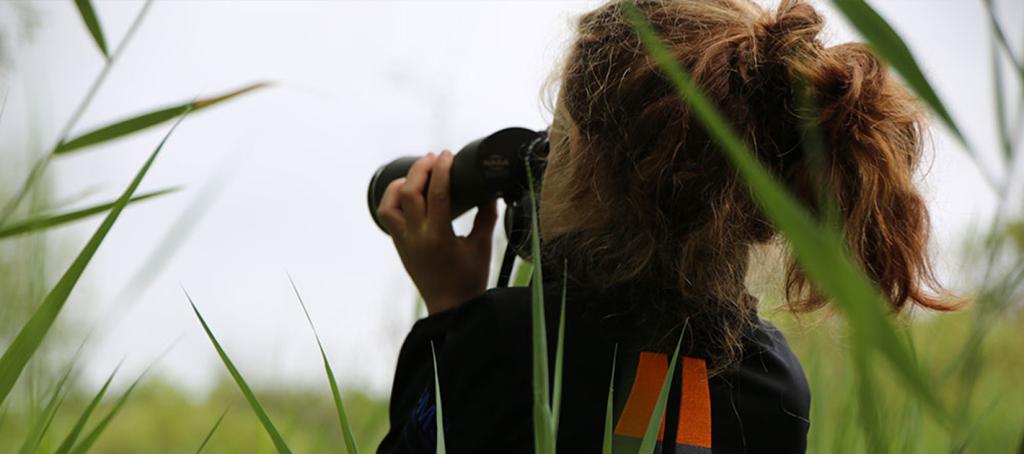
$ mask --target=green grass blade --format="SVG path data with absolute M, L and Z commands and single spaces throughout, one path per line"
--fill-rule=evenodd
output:
M 224 94 L 209 98 L 200 99 L 153 111 L 108 125 L 61 142 L 54 150 L 54 154 L 60 155 L 119 138 L 163 123 L 169 121 L 187 111 L 197 111 L 214 105 L 257 89 L 265 87 L 267 83 L 258 83 Z
M 89 451 L 113 419 L 118 414 L 149 369 L 148 367 L 129 387 L 118 399 L 113 407 L 105 416 L 74 448 L 71 452 L 73 454 L 83 454 Z
M 996 396 L 983 406 L 977 417 L 975 417 L 963 431 L 963 439 L 954 443 L 951 452 L 961 454 L 965 452 L 969 452 L 968 448 L 977 437 L 978 433 L 982 433 L 982 428 L 987 425 L 990 426 L 995 424 L 988 421 L 994 415 L 1008 414 L 1006 411 L 996 411 L 1003 403 L 1002 396 Z M 1024 450 L 1019 451 L 1024 453 Z
M 871 347 L 871 351 L 882 355 L 908 388 L 928 404 L 940 420 L 949 421 L 949 415 L 941 404 L 923 372 L 915 363 L 905 344 L 901 341 L 887 312 L 885 299 L 859 267 L 847 254 L 841 233 L 816 224 L 811 215 L 751 154 L 727 121 L 704 95 L 674 57 L 664 46 L 651 26 L 635 6 L 627 4 L 625 9 L 650 54 L 676 88 L 677 93 L 741 175 L 772 225 L 779 229 L 788 241 L 799 263 L 811 279 L 836 305 L 852 325 L 855 341 Z
M 142 265 L 138 266 L 114 299 L 114 307 L 120 309 L 112 315 L 118 318 L 114 321 L 119 321 L 127 311 L 127 308 L 141 300 L 144 292 L 164 268 L 167 263 L 181 250 L 181 246 L 190 236 L 222 193 L 225 186 L 239 166 L 236 161 L 225 159 L 211 178 L 199 188 L 196 194 L 159 240 Z
M 255 395 L 249 386 L 221 346 L 197 308 L 197 307 L 186 291 L 185 294 L 195 314 L 199 320 L 204 330 L 214 347 L 223 363 L 241 391 L 271 439 L 278 452 L 282 454 L 291 452 L 278 431 L 271 421 L 267 413 L 263 407 L 258 401 Z
M 666 375 L 656 403 L 640 446 L 638 450 L 638 454 L 653 454 L 656 448 L 658 432 L 662 422 L 667 404 L 670 388 L 672 384 L 682 340 L 687 326 L 684 324 L 671 359 L 670 359 Z
M 83 454 L 89 451 L 108 426 L 120 411 L 143 378 L 147 375 L 154 365 L 158 363 L 174 346 L 177 342 L 176 340 L 150 364 L 132 383 L 129 387 L 118 399 L 115 404 L 99 423 L 72 449 L 71 453 L 76 454 Z
M 69 119 L 62 129 L 59 137 L 58 144 L 66 138 L 70 131 L 77 123 L 95 97 L 111 70 L 114 64 L 134 36 L 148 12 L 154 0 L 146 0 L 142 7 L 118 46 L 110 56 L 103 68 L 94 80 L 86 94 L 79 103 Z M 9 200 L 5 203 L 0 211 L 0 225 L 4 225 L 15 211 L 42 175 L 55 154 L 51 151 L 37 160 L 28 176 Z
M 142 167 L 85 246 L 57 283 L 46 296 L 43 301 L 7 348 L 0 360 L 0 405 L 5 400 L 30 359 L 34 354 L 50 329 L 82 274 L 117 219 L 133 195 L 168 139 L 184 117 L 183 115 L 167 133 Z
M 823 429 L 832 431 L 833 435 L 832 444 L 832 452 L 844 452 L 853 451 L 852 445 L 856 443 L 857 439 L 851 439 L 852 427 L 857 416 L 857 399 L 846 399 L 842 409 L 842 415 L 836 420 L 828 422 L 836 427 L 830 427 Z M 852 394 L 857 391 L 848 383 L 843 383 L 845 393 Z M 819 426 L 819 430 L 823 430 Z
M 59 409 L 71 391 L 60 392 L 69 379 L 74 368 L 76 360 L 81 357 L 81 353 L 87 341 L 83 340 L 72 357 L 72 361 L 64 375 L 55 386 L 55 391 L 54 398 L 58 397 L 59 392 L 59 399 L 50 411 L 42 425 L 34 427 L 20 450 L 20 454 L 29 454 L 38 452 L 39 448 Z
M 66 394 L 63 389 L 72 372 L 73 367 L 69 367 L 63 376 L 55 385 L 51 395 L 46 405 L 43 410 L 37 417 L 19 451 L 20 454 L 30 454 L 38 452 L 40 444 Z
M 444 432 L 444 428 L 442 402 L 437 366 L 436 352 L 432 341 L 431 347 L 434 370 L 435 394 L 435 403 L 436 409 L 435 413 L 436 427 L 436 454 L 445 454 L 446 450 L 446 446 Z
M 75 0 L 75 4 L 87 28 L 104 57 L 109 59 L 109 55 L 105 38 L 100 24 L 90 0 Z
M 1016 444 L 1018 445 L 1017 450 L 1018 453 L 1024 453 L 1024 431 L 1022 431 L 1019 442 Z
M 525 260 L 520 260 L 520 264 L 515 273 L 511 285 L 514 287 L 524 287 L 529 285 L 533 270 L 533 263 Z
M 109 387 L 109 386 L 120 367 L 120 363 L 110 375 L 104 384 L 87 406 L 74 425 L 72 429 L 55 452 L 55 454 L 67 454 L 71 450 L 81 433 L 90 416 L 102 399 Z
M 549 390 L 548 356 L 543 287 L 543 282 L 540 247 L 540 239 L 533 175 L 527 172 L 530 197 L 531 221 L 531 260 L 535 263 L 533 267 L 531 308 L 532 328 L 532 370 L 533 412 L 535 451 L 539 454 L 554 453 L 555 447 Z
M 613 355 L 613 360 L 607 398 L 602 449 L 602 454 L 612 454 L 612 443 L 614 431 L 614 395 L 615 373 L 617 357 L 617 349 L 618 345 L 616 344 Z
M 1006 227 L 1006 234 L 1013 242 L 1018 251 L 1024 254 L 1024 221 L 1017 222 L 1011 222 Z
M 874 390 L 879 389 L 874 377 L 874 371 L 867 356 L 868 352 L 862 347 L 855 344 L 852 351 L 855 378 L 857 386 L 856 398 L 859 404 L 858 411 L 865 439 L 869 447 L 869 452 L 887 452 L 891 449 L 889 443 L 889 427 L 881 421 L 882 415 L 876 400 L 880 397 Z
M 71 391 L 65 391 L 61 396 L 54 409 L 52 414 L 48 417 L 40 435 L 40 439 L 37 445 L 37 447 L 42 444 L 42 442 L 45 437 L 53 422 L 63 403 L 64 403 Z M 38 448 L 33 448 L 33 450 L 26 452 L 33 453 L 38 452 Z
M 422 298 L 418 293 L 413 300 L 414 304 L 413 311 L 413 321 L 417 321 L 425 316 L 425 303 Z
M 563 267 L 563 278 L 560 313 L 558 335 L 556 349 L 556 353 L 552 399 L 552 409 L 553 437 L 557 440 L 562 389 L 564 354 L 565 315 L 567 294 L 567 260 Z
M 1015 54 L 1003 29 L 999 23 L 996 10 L 992 0 L 984 0 L 983 2 L 988 16 L 991 28 L 992 34 L 1011 62 L 1014 66 L 1020 77 L 1024 80 L 1024 64 Z
M 868 42 L 870 46 L 900 74 L 914 92 L 935 112 L 962 144 L 970 150 L 966 140 L 959 128 L 918 65 L 909 48 L 888 22 L 863 0 L 833 0 L 832 2 Z
M 1002 72 L 1002 64 L 1000 56 L 994 40 L 990 41 L 990 58 L 992 66 L 991 69 L 993 76 L 993 91 L 996 116 L 997 137 L 1006 163 L 1008 164 L 1012 161 L 1013 153 L 1013 142 L 1008 121 L 1006 101 L 1006 97 Z M 989 9 L 992 6 L 986 2 Z
M 289 281 L 312 330 L 322 357 L 323 362 L 338 415 L 339 420 L 346 447 L 347 453 L 352 454 L 357 454 L 359 451 L 346 413 L 337 382 L 330 365 L 320 338 L 309 314 L 308 310 L 294 281 L 289 274 Z
M 0 123 L 2 123 L 2 120 L 6 111 L 6 108 L 9 92 L 10 91 L 5 89 L 4 94 L 2 100 L 0 100 Z
M 823 384 L 825 380 L 823 368 L 823 355 L 818 348 L 810 348 L 807 352 L 798 356 L 801 362 L 806 365 L 807 379 L 810 385 L 810 390 L 812 395 L 810 411 L 810 429 L 808 435 L 808 452 L 817 453 L 825 452 L 826 431 L 832 432 L 832 429 L 824 429 L 826 418 L 824 412 L 827 407 L 825 401 L 831 397 L 824 392 L 816 392 L 820 389 L 824 389 Z
M 198 448 L 195 454 L 201 454 L 203 450 L 207 445 L 214 435 L 228 412 L 230 407 L 225 409 L 212 427 L 204 438 L 202 442 Z
M 69 212 L 37 217 L 15 222 L 0 228 L 0 239 L 13 236 L 52 228 L 103 213 L 111 209 L 118 201 L 113 201 Z M 128 204 L 138 202 L 175 192 L 180 188 L 170 188 L 142 194 L 129 199 Z

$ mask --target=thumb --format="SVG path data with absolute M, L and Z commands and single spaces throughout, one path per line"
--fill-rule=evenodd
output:
M 475 243 L 489 246 L 491 242 L 493 233 L 497 218 L 497 211 L 496 200 L 490 200 L 479 207 L 474 222 L 472 229 L 467 239 Z

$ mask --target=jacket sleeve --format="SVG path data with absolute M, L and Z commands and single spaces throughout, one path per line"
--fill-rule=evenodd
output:
M 490 291 L 456 309 L 432 315 L 417 322 L 408 335 L 400 351 L 390 402 L 390 430 L 378 449 L 378 453 L 435 453 L 436 419 L 431 341 L 436 349 L 446 444 L 448 452 L 529 451 L 532 446 L 532 432 L 523 428 L 530 428 L 531 417 L 529 325 L 518 312 L 529 310 L 528 301 L 524 305 L 518 292 Z
M 425 405 L 428 391 L 432 391 L 433 364 L 431 347 L 442 348 L 454 311 L 446 311 L 420 320 L 415 323 L 406 338 L 400 350 L 393 382 L 389 406 L 390 430 L 378 448 L 378 453 L 433 452 L 435 430 L 423 421 L 415 421 L 417 406 Z M 421 408 L 419 413 L 425 413 L 426 408 Z

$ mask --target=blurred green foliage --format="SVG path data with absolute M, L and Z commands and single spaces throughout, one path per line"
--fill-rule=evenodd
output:
M 203 452 L 274 453 L 274 446 L 233 381 L 227 376 L 207 395 L 198 396 L 156 375 L 144 379 L 118 415 L 96 443 L 93 452 L 106 453 L 172 452 L 185 453 L 195 452 L 222 413 L 228 408 L 228 413 Z M 290 388 L 257 390 L 262 403 L 278 424 L 283 436 L 296 453 L 342 452 L 343 441 L 334 404 L 326 387 L 314 389 Z M 362 446 L 375 447 L 387 431 L 387 405 L 384 397 L 365 394 L 356 390 L 343 395 L 346 406 L 352 416 L 352 431 Z M 52 452 L 71 428 L 95 391 L 75 387 L 60 409 L 41 448 L 41 452 Z M 32 420 L 27 414 L 20 412 L 8 414 L 0 426 L 0 452 L 17 452 Z M 113 407 L 118 390 L 96 410 L 95 414 L 104 414 Z
M 954 370 L 974 324 L 975 310 L 921 317 L 926 319 L 907 325 L 904 330 L 913 340 L 919 363 L 933 379 L 936 392 L 947 407 L 961 413 L 952 416 L 964 426 L 947 429 L 932 417 L 889 376 L 878 374 L 877 386 L 871 390 L 871 397 L 877 404 L 882 427 L 891 434 L 889 452 L 918 453 L 955 452 L 1002 453 L 1015 452 L 1024 436 L 1024 393 L 1018 391 L 1024 381 L 1024 337 L 1024 317 L 1016 314 L 986 327 L 988 334 L 983 342 L 983 359 L 976 365 L 979 372 L 974 382 L 967 383 L 947 371 Z M 844 330 L 842 319 L 825 315 L 811 315 L 799 320 L 780 311 L 769 316 L 784 332 L 801 361 L 812 389 L 812 420 L 808 452 L 867 452 L 865 440 L 856 423 L 857 390 L 851 362 L 847 360 L 850 339 L 842 334 Z M 968 387 L 973 387 L 973 393 L 965 408 L 958 408 L 962 398 L 969 393 Z M 967 434 L 970 438 L 966 440 L 956 438 Z M 956 447 L 966 441 L 963 451 Z
M 96 445 L 93 452 L 110 453 L 165 452 L 194 452 L 225 408 L 229 412 L 203 452 L 274 452 L 274 446 L 234 383 L 226 374 L 211 393 L 199 396 L 156 375 L 145 379 Z M 781 328 L 800 358 L 813 390 L 810 452 L 865 452 L 865 441 L 857 426 L 854 375 L 847 357 L 849 338 L 844 336 L 841 318 L 818 313 L 798 319 L 778 308 L 763 313 Z M 1024 434 L 1024 357 L 1021 353 L 1024 319 L 1019 312 L 992 325 L 983 345 L 984 359 L 967 410 L 971 439 L 964 452 L 991 453 L 1014 453 Z M 261 400 L 295 453 L 343 452 L 344 443 L 330 391 L 325 385 L 309 389 L 299 387 L 255 389 Z M 943 374 L 953 365 L 969 334 L 976 312 L 969 310 L 957 313 L 934 316 L 908 325 L 905 331 L 913 337 L 922 366 L 937 379 L 937 392 L 949 406 L 966 392 L 964 383 L 954 376 Z M 922 453 L 949 452 L 951 433 L 930 417 L 893 382 L 883 377 L 873 395 L 879 407 L 881 420 L 896 436 L 891 452 Z M 387 396 L 366 393 L 342 383 L 343 397 L 356 440 L 364 450 L 371 451 L 387 432 Z M 43 453 L 52 451 L 71 427 L 95 390 L 74 387 L 59 411 L 43 447 Z M 16 452 L 28 431 L 29 413 L 20 411 L 8 414 L 0 424 L 0 452 Z M 117 392 L 97 409 L 96 414 L 104 414 L 113 406 Z

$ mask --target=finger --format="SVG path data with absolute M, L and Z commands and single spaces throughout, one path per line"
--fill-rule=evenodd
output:
M 426 215 L 426 201 L 424 197 L 424 192 L 431 169 L 436 159 L 434 153 L 428 153 L 425 157 L 418 159 L 411 167 L 399 192 L 402 210 L 405 216 L 406 226 L 413 226 L 422 224 Z
M 378 218 L 389 234 L 393 236 L 400 234 L 404 229 L 405 219 L 401 207 L 399 197 L 399 191 L 405 183 L 405 177 L 393 181 L 386 187 L 377 210 Z
M 444 150 L 437 160 L 431 172 L 428 194 L 427 209 L 427 220 L 436 230 L 451 232 L 451 219 L 450 176 L 453 160 L 453 156 L 450 151 Z
M 491 200 L 479 207 L 475 218 L 473 227 L 467 238 L 471 241 L 476 243 L 481 247 L 490 247 L 497 218 L 497 213 L 496 200 Z

